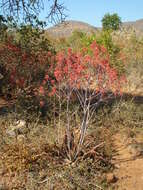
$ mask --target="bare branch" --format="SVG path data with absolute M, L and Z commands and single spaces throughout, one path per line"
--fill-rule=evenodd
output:
M 67 16 L 67 15 L 64 14 L 64 10 L 66 10 L 66 9 L 63 3 L 58 3 L 58 0 L 55 0 L 53 4 L 50 9 L 50 12 L 47 17 L 51 23 L 57 24 L 56 23 L 64 21 Z
M 29 18 L 34 15 L 36 15 L 37 16 L 40 12 L 44 10 L 44 4 L 43 0 L 0 0 L 0 9 L 3 14 L 7 16 L 11 16 L 17 19 L 19 19 L 23 18 L 23 20 L 29 17 Z M 50 22 L 54 23 L 61 22 L 66 18 L 66 15 L 64 13 L 65 9 L 66 9 L 64 5 L 63 4 L 58 2 L 58 0 L 54 0 L 49 0 L 49 6 L 50 10 L 49 10 L 47 18 L 48 18 Z M 50 7 L 50 1 L 51 1 L 52 5 Z

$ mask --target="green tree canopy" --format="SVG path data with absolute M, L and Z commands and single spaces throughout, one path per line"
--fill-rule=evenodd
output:
M 113 30 L 117 30 L 120 29 L 121 24 L 122 22 L 121 23 L 121 18 L 119 17 L 117 13 L 112 14 L 106 13 L 108 14 L 105 14 L 102 20 L 102 26 L 104 30 L 111 30 L 109 29 Z

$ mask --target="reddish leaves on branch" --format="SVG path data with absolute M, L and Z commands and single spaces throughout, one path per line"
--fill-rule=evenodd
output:
M 31 50 L 28 51 L 28 50 L 23 49 L 17 45 L 12 41 L 8 41 L 10 42 L 4 42 L 0 44 L 0 56 L 1 64 L 3 64 L 9 74 L 9 80 L 8 82 L 14 87 L 23 88 L 29 85 L 33 82 L 38 83 L 38 79 L 40 71 L 41 72 L 45 72 L 45 70 L 49 69 L 51 63 L 52 53 L 48 51 L 41 50 L 34 52 Z M 48 80 L 48 76 L 45 76 L 45 79 Z
M 87 88 L 96 89 L 102 93 L 106 92 L 111 90 L 112 92 L 117 93 L 121 92 L 121 86 L 123 81 L 123 76 L 119 77 L 115 69 L 111 68 L 110 63 L 109 56 L 107 50 L 102 46 L 98 45 L 95 40 L 95 42 L 93 42 L 88 50 L 85 48 L 80 52 L 73 52 L 70 48 L 66 51 L 64 51 L 57 53 L 56 58 L 56 62 L 54 70 L 54 76 L 56 80 L 56 84 L 54 84 L 54 88 L 55 90 L 57 84 L 61 84 L 62 88 L 63 86 L 72 88 L 77 89 L 83 88 L 83 89 Z
M 49 51 L 40 50 L 36 52 L 24 50 L 13 43 L 9 41 L 0 45 L 0 55 L 1 63 L 5 65 L 10 74 L 9 78 L 9 82 L 14 86 L 19 88 L 23 88 L 27 85 L 33 83 L 37 89 L 37 95 L 42 96 L 48 95 L 53 96 L 57 92 L 57 88 L 59 88 L 59 84 L 62 87 L 69 87 L 77 90 L 81 88 L 84 89 L 88 88 L 95 89 L 103 93 L 111 90 L 112 92 L 117 93 L 121 92 L 121 85 L 125 80 L 125 76 L 118 76 L 117 71 L 110 66 L 110 61 L 108 53 L 106 48 L 96 43 L 96 41 L 92 43 L 88 50 L 85 46 L 80 52 L 75 52 L 70 48 L 67 50 L 59 52 L 55 56 Z M 41 71 L 45 74 L 42 78 L 42 82 L 38 78 Z M 42 102 L 39 104 L 42 106 Z M 48 88 L 46 87 L 48 83 Z M 48 92 L 45 90 L 48 89 Z

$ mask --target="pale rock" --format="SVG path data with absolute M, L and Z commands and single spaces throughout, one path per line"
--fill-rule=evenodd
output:
M 22 120 L 19 120 L 15 123 L 10 125 L 6 132 L 10 137 L 14 137 L 18 135 L 19 134 L 24 134 L 28 133 L 29 130 L 28 129 L 26 125 L 26 121 Z
M 14 130 L 10 130 L 8 129 L 7 128 L 6 133 L 9 137 L 16 137 L 16 134 Z

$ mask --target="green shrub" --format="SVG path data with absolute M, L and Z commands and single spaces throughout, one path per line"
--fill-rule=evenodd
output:
M 112 14 L 106 13 L 108 14 L 105 14 L 102 20 L 102 26 L 104 30 L 116 30 L 120 29 L 121 24 L 122 22 L 121 23 L 121 18 L 119 17 L 117 13 Z

